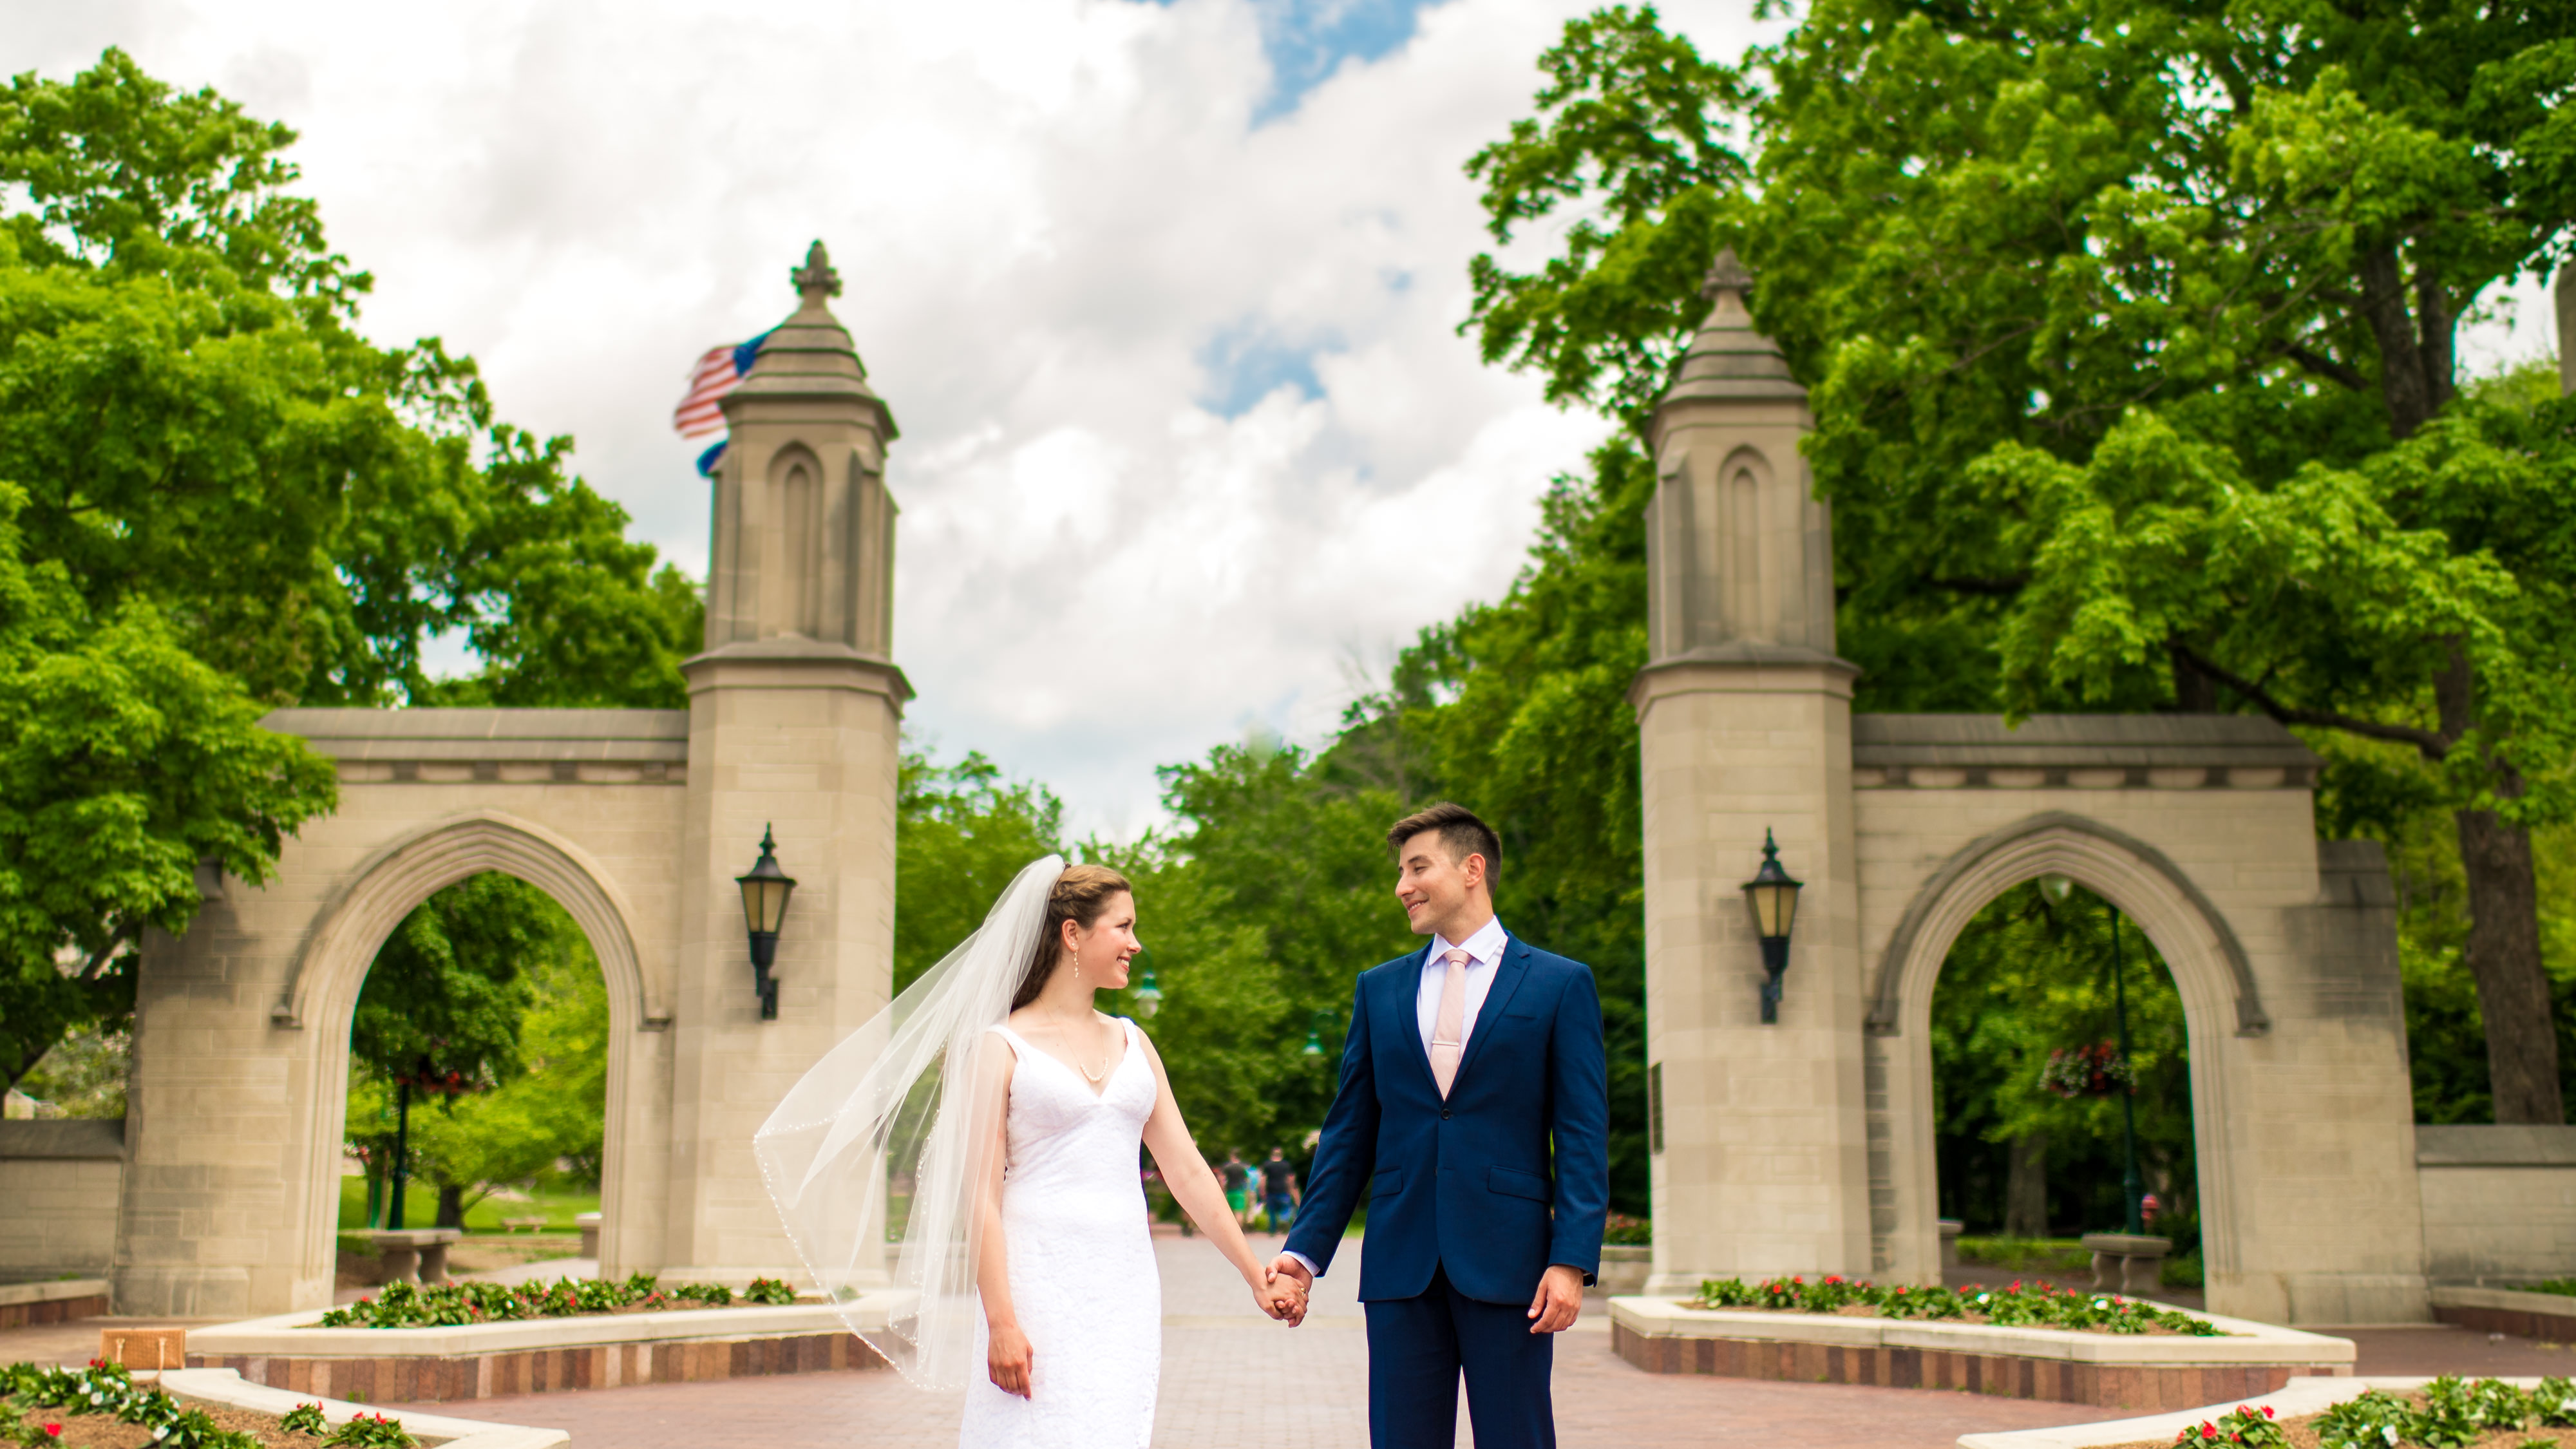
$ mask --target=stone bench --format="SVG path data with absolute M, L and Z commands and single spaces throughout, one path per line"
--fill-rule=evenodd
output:
M 586 1212 L 577 1215 L 575 1220 L 580 1236 L 580 1256 L 597 1261 L 600 1255 L 599 1244 L 603 1215 L 598 1212 Z
M 377 1230 L 366 1235 L 384 1266 L 388 1282 L 412 1282 L 430 1285 L 447 1283 L 447 1249 L 462 1238 L 462 1230 L 453 1228 Z
M 505 1230 L 513 1233 L 523 1230 L 534 1232 L 540 1232 L 548 1225 L 548 1219 L 542 1216 L 504 1218 L 500 1220 Z
M 2160 1285 L 2160 1263 L 2173 1246 L 2170 1238 L 2120 1233 L 2092 1233 L 2081 1237 L 2081 1246 L 2091 1253 L 2095 1292 L 2114 1291 L 2132 1297 L 2151 1295 Z

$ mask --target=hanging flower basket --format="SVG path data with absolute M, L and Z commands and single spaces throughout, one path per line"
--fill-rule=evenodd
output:
M 2053 1050 L 2040 1078 L 2042 1087 L 2067 1099 L 2106 1097 L 2136 1090 L 2134 1067 L 2112 1042 L 2104 1042 L 2085 1046 Z

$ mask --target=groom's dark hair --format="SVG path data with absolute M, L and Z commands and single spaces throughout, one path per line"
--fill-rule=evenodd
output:
M 1485 878 L 1489 890 L 1498 882 L 1501 863 L 1501 844 L 1495 832 L 1470 810 L 1455 803 L 1441 802 L 1399 820 L 1388 832 L 1389 849 L 1400 857 L 1404 844 L 1421 833 L 1436 831 L 1453 861 L 1462 863 L 1469 854 L 1481 855 L 1485 862 Z

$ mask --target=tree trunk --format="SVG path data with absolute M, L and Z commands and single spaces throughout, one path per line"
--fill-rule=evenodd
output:
M 2428 374 L 2427 361 L 2416 319 L 2409 314 L 2409 289 L 2393 242 L 2365 248 L 2359 262 L 2362 318 L 2373 334 L 2380 363 L 2380 383 L 2394 436 L 2407 438 L 2432 416 L 2441 401 Z M 2439 352 L 2447 362 L 2449 347 L 2446 332 Z M 2447 372 L 2441 381 L 2447 387 Z
M 2220 711 L 2219 683 L 2197 664 L 2178 638 L 2169 642 L 2168 649 L 2174 695 L 2172 710 L 2181 714 L 2214 714 Z
M 2551 989 L 2541 960 L 2533 851 L 2528 831 L 2508 824 L 2491 811 L 2462 810 L 2455 817 L 2472 918 L 2465 955 L 2476 984 L 2487 1043 L 2494 1122 L 2560 1124 L 2565 1120 Z
M 2010 1140 L 2004 1218 L 2004 1234 L 2009 1237 L 2043 1238 L 2048 1235 L 2046 1164 L 2047 1134 L 2033 1133 Z
M 445 1228 L 463 1228 L 464 1205 L 462 1201 L 463 1186 L 442 1184 L 438 1187 L 438 1202 L 434 1226 Z

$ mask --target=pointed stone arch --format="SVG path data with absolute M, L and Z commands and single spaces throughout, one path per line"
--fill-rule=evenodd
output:
M 2162 958 L 2183 1001 L 2190 1054 L 2191 1106 L 2205 1257 L 2212 1274 L 2234 1271 L 2243 1227 L 2228 1134 L 2231 1121 L 2228 1037 L 2262 1037 L 2270 1027 L 2246 953 L 2225 918 L 2188 876 L 2157 848 L 2092 818 L 2046 811 L 1989 833 L 1957 851 L 1918 888 L 1882 956 L 1867 1027 L 1901 1085 L 1892 1100 L 1910 1105 L 1885 1124 L 1896 1159 L 1890 1176 L 1898 1198 L 1889 1247 L 1896 1262 L 1915 1268 L 1939 1262 L 1930 1017 L 1933 990 L 1950 949 L 1974 915 L 2011 887 L 2048 874 L 2064 875 L 2113 904 L 2143 932 Z
M 613 1233 L 624 1217 L 613 1199 L 619 1194 L 634 1033 L 668 1026 L 669 1010 L 651 1001 L 638 950 L 633 911 L 612 876 L 580 846 L 545 826 L 495 810 L 474 810 L 428 822 L 377 848 L 342 880 L 298 954 L 285 994 L 270 1013 L 274 1026 L 311 1032 L 316 1086 L 307 1103 L 306 1202 L 334 1202 L 345 1127 L 349 1042 L 356 1002 L 378 950 L 404 917 L 441 889 L 484 872 L 498 871 L 538 887 L 565 909 L 588 939 L 606 980 L 610 1019 L 602 1174 L 602 1212 Z M 335 1226 L 329 1214 L 313 1213 L 300 1274 L 308 1281 L 330 1282 Z

